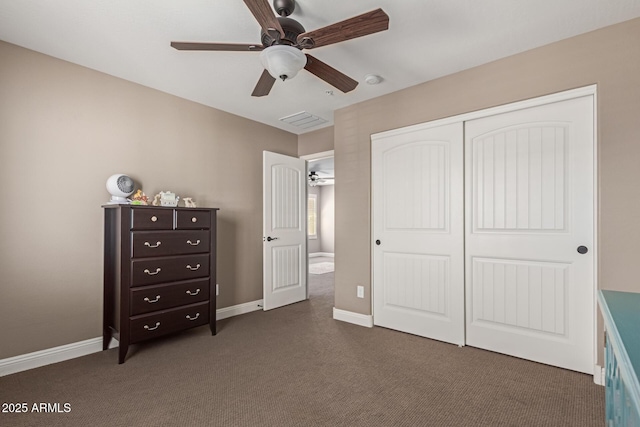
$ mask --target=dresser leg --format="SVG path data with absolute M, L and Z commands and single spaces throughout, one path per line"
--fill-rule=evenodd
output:
M 103 330 L 103 351 L 108 349 L 108 347 L 112 337 L 111 330 L 108 328 L 107 328 Z
M 214 337 L 217 333 L 216 322 L 214 321 L 215 322 L 210 322 L 210 329 L 212 333 L 212 334 Z
M 128 345 L 126 345 L 121 342 L 119 346 L 119 355 L 118 362 L 119 364 L 123 364 L 125 360 L 128 349 Z

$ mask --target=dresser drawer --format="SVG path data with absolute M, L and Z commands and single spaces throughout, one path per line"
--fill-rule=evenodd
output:
M 210 244 L 210 235 L 209 231 L 203 230 L 194 230 L 192 231 L 164 231 L 154 232 L 138 231 L 132 232 L 133 251 L 132 256 L 135 258 L 200 253 L 205 253 L 209 252 Z
M 211 225 L 211 214 L 208 210 L 185 209 L 185 210 L 176 210 L 176 229 L 209 229 Z
M 150 230 L 173 229 L 173 221 L 174 209 L 164 209 L 146 208 L 132 208 L 132 229 L 139 230 Z
M 131 315 L 137 315 L 151 312 L 209 300 L 210 283 L 209 279 L 201 279 L 192 281 L 178 282 L 167 284 L 132 288 L 130 291 L 130 305 Z
M 183 280 L 189 280 L 209 276 L 209 254 L 203 254 L 201 255 L 191 255 L 172 257 L 161 257 L 149 259 L 136 260 L 132 260 L 131 287 Z
M 209 321 L 209 306 L 208 302 L 199 303 L 167 310 L 160 311 L 133 317 L 130 320 L 130 326 L 131 342 L 137 342 L 186 329 L 207 324 Z

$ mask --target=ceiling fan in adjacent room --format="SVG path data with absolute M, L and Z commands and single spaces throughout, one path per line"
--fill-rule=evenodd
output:
M 303 68 L 345 93 L 355 89 L 358 82 L 312 56 L 301 52 L 302 49 L 312 49 L 387 30 L 389 25 L 389 17 L 381 8 L 313 31 L 306 31 L 302 25 L 295 20 L 287 17 L 295 10 L 295 0 L 273 0 L 274 8 L 280 16 L 275 16 L 267 0 L 243 0 L 262 28 L 261 35 L 261 45 L 255 44 L 208 43 L 198 42 L 171 42 L 171 46 L 179 50 L 218 51 L 261 51 L 260 58 L 265 69 L 253 91 L 252 96 L 260 97 L 268 94 L 277 78 L 284 80 L 291 79 Z
M 314 187 L 318 185 L 319 184 L 327 182 L 327 180 L 332 180 L 335 178 L 331 176 L 322 176 L 324 177 L 319 176 L 317 172 L 315 171 L 310 171 L 309 175 L 308 176 L 308 180 L 309 186 Z

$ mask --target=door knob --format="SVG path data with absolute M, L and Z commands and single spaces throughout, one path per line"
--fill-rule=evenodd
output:
M 381 243 L 381 241 L 379 240 L 377 240 L 375 241 L 376 245 L 380 245 Z
M 580 246 L 577 248 L 577 252 L 581 254 L 586 254 L 588 252 L 588 248 L 585 246 Z
M 279 239 L 276 237 L 277 238 L 273 238 L 269 236 L 266 240 L 270 242 L 270 241 L 275 240 Z

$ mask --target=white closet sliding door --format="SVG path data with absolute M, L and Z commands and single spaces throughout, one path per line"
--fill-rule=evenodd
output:
M 374 324 L 426 337 L 457 344 L 464 344 L 463 170 L 463 153 L 462 122 L 449 125 L 403 131 L 372 139 L 373 236 Z
M 372 136 L 372 208 L 373 308 L 374 324 L 451 343 L 468 345 L 590 374 L 594 373 L 595 287 L 595 240 L 594 95 L 588 88 L 576 95 L 562 95 L 465 115 L 431 124 L 417 125 Z
M 466 341 L 468 345 L 587 373 L 593 373 L 594 283 L 594 175 L 593 96 L 588 96 L 473 120 L 465 122 L 466 178 L 465 188 L 466 198 Z

